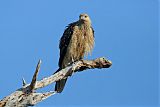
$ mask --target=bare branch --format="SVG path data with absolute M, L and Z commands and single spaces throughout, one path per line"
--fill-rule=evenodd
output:
M 24 78 L 22 78 L 22 85 L 25 86 L 26 84 L 26 82 Z
M 35 87 L 35 89 L 42 88 L 50 84 L 59 80 L 67 77 L 71 75 L 72 75 L 73 71 L 74 72 L 80 71 L 78 72 L 88 69 L 100 68 L 98 69 L 105 68 L 109 68 L 112 64 L 112 62 L 108 60 L 106 60 L 103 56 L 102 58 L 98 58 L 94 60 L 82 60 L 78 61 L 67 67 L 58 72 L 53 75 L 50 76 L 46 78 L 44 78 L 40 81 L 37 81 L 37 83 Z
M 39 61 L 36 68 L 35 72 L 33 76 L 32 81 L 30 85 L 30 92 L 32 92 L 33 91 L 35 87 L 38 74 L 38 73 L 40 69 L 41 60 L 39 60 Z
M 35 73 L 34 73 L 31 84 L 29 84 L 23 85 L 23 87 L 19 89 L 18 89 L 14 92 L 8 96 L 4 98 L 0 101 L 0 107 L 25 107 L 32 106 L 57 93 L 53 91 L 42 93 L 37 93 L 33 91 L 36 90 L 40 88 L 42 88 L 53 83 L 54 82 L 58 81 L 58 80 L 66 78 L 70 76 L 74 73 L 78 71 L 79 72 L 83 71 L 87 69 L 102 68 L 108 68 L 112 65 L 111 61 L 107 60 L 106 59 L 102 57 L 103 58 L 98 58 L 94 60 L 81 60 L 74 63 L 54 74 L 39 81 L 37 81 L 37 76 L 40 68 L 41 60 L 38 62 Z M 22 82 L 25 84 L 25 81 Z

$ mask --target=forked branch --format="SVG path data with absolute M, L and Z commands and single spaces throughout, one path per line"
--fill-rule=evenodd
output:
M 74 73 L 78 71 L 79 72 L 83 71 L 87 69 L 102 68 L 108 68 L 112 65 L 111 61 L 108 60 L 102 57 L 103 58 L 98 58 L 94 60 L 81 60 L 74 63 L 54 74 L 48 77 L 41 79 L 43 80 L 37 81 L 37 78 L 40 67 L 41 61 L 41 59 L 38 63 L 34 74 L 32 80 L 30 84 L 26 84 L 25 80 L 23 78 L 23 84 L 22 88 L 17 89 L 17 90 L 8 96 L 4 98 L 0 101 L 0 107 L 25 107 L 32 106 L 57 93 L 53 91 L 42 93 L 36 93 L 35 90 L 42 88 L 51 84 L 59 80 L 70 76 Z

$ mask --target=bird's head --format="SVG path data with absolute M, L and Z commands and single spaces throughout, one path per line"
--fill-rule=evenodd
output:
M 85 14 L 80 14 L 79 19 L 80 21 L 85 22 L 91 23 L 91 21 L 89 15 Z

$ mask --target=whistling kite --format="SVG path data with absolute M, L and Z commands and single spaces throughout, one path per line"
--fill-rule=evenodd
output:
M 76 61 L 80 60 L 86 55 L 92 51 L 94 44 L 94 31 L 91 25 L 91 21 L 88 15 L 86 14 L 80 14 L 79 19 L 79 20 L 68 25 L 64 32 L 62 38 L 61 36 L 59 47 L 60 51 L 59 66 L 59 70 L 57 72 L 62 69 L 66 67 L 70 64 L 71 64 Z M 57 80 L 55 87 L 55 91 L 59 93 L 61 93 L 63 90 L 65 84 L 67 80 L 68 79 L 62 79 L 58 81 Z

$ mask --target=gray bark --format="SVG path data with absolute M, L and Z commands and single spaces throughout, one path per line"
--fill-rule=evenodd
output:
M 53 95 L 57 93 L 58 92 L 52 91 L 41 93 L 37 93 L 36 90 L 42 88 L 51 84 L 54 82 L 58 81 L 58 80 L 66 78 L 70 76 L 74 73 L 84 71 L 87 69 L 102 68 L 109 68 L 112 64 L 112 62 L 103 58 L 96 58 L 98 59 L 90 60 L 81 60 L 74 63 L 56 73 L 51 75 L 51 76 L 41 79 L 43 80 L 37 81 L 37 78 L 40 67 L 41 61 L 41 59 L 38 63 L 34 74 L 32 80 L 30 84 L 26 84 L 25 80 L 23 78 L 23 83 L 21 88 L 18 89 L 14 92 L 6 97 L 5 97 L 1 100 L 0 101 L 0 107 L 24 107 L 33 106 L 38 103 Z

